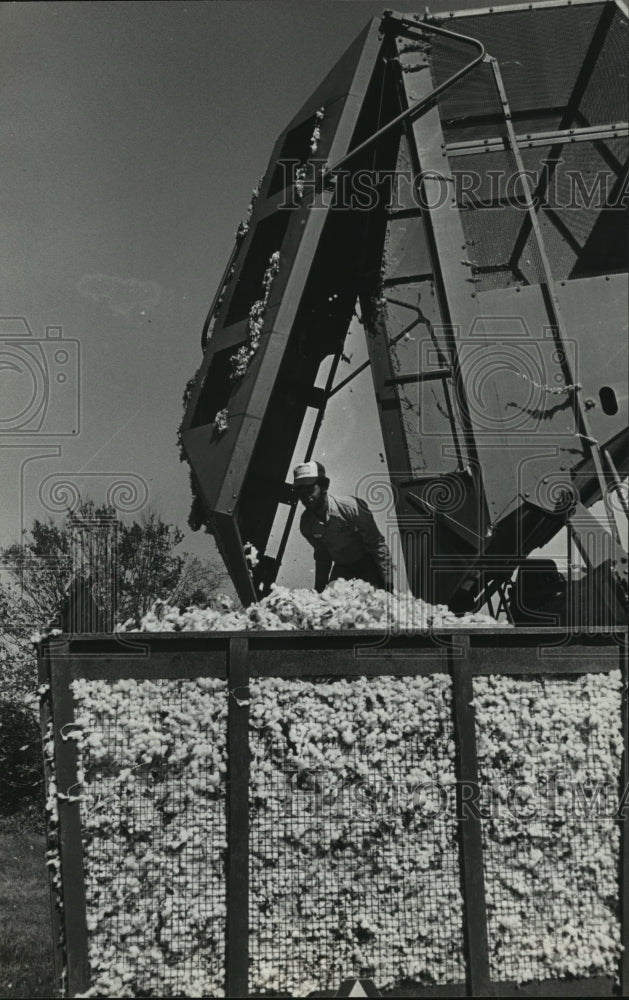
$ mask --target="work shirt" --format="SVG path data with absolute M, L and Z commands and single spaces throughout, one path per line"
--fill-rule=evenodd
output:
M 328 509 L 327 518 L 323 520 L 311 511 L 305 510 L 301 516 L 300 527 L 301 533 L 313 547 L 316 561 L 332 561 L 339 566 L 350 566 L 362 559 L 368 554 L 372 557 L 385 582 L 390 580 L 392 571 L 390 552 L 366 503 L 362 500 L 351 496 L 335 497 L 328 493 L 327 498 Z

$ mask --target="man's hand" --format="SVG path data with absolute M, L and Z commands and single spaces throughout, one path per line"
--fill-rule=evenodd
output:
M 319 594 L 324 590 L 328 583 L 332 565 L 332 559 L 324 552 L 320 552 L 315 558 L 315 589 Z

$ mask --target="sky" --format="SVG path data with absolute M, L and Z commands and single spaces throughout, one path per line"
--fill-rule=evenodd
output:
M 204 555 L 214 552 L 213 540 L 186 528 L 190 501 L 187 468 L 179 462 L 176 438 L 184 386 L 201 362 L 201 328 L 254 186 L 265 170 L 276 137 L 371 17 L 382 13 L 381 2 L 222 0 L 215 2 L 3 3 L 0 18 L 5 56 L 0 67 L 0 209 L 2 217 L 0 280 L 0 411 L 0 546 L 13 542 L 32 521 L 63 510 L 74 493 L 115 501 L 134 517 L 151 507 L 187 531 L 183 548 Z M 330 406 L 318 449 L 339 492 L 349 492 L 362 462 L 377 466 L 382 449 L 369 371 Z M 309 585 L 311 570 L 308 553 L 298 538 L 288 552 L 281 583 Z M 355 365 L 365 356 L 359 329 L 348 340 Z M 432 3 L 431 12 L 448 9 L 446 4 Z

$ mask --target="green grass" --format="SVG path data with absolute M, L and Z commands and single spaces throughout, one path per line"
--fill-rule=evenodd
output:
M 30 822 L 24 823 L 23 815 L 0 818 L 0 998 L 52 997 L 56 994 L 52 954 L 52 938 L 47 870 L 45 864 L 45 839 L 40 833 L 34 832 Z

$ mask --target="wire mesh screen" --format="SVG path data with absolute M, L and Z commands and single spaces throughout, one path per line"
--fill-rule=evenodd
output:
M 593 4 L 577 7 L 539 8 L 468 17 L 448 22 L 444 26 L 481 41 L 489 54 L 499 61 L 514 119 L 539 120 L 540 130 L 570 126 L 575 118 L 588 76 L 596 66 L 602 93 L 595 99 L 593 85 L 584 106 L 593 113 L 595 105 L 601 115 L 616 106 L 623 89 L 622 72 L 626 72 L 625 42 L 621 36 L 620 16 L 613 21 L 614 35 L 609 37 L 609 4 Z M 484 93 L 490 94 L 489 67 L 481 67 L 444 95 L 440 103 L 446 141 L 456 141 L 465 137 L 459 130 L 471 126 L 470 115 L 477 118 L 478 134 L 486 137 L 501 134 L 492 117 L 496 113 Z M 433 46 L 433 64 L 436 83 L 441 83 L 451 74 L 457 50 L 462 51 L 462 43 L 439 39 Z M 604 60 L 606 51 L 613 53 L 614 63 L 609 72 L 604 68 Z M 597 116 L 592 124 L 611 119 Z M 605 53 L 601 54 L 601 47 L 607 38 Z M 481 85 L 486 70 L 486 86 Z
M 483 62 L 470 71 L 437 99 L 445 141 L 459 141 L 469 136 L 469 130 L 475 135 L 481 135 L 487 138 L 503 136 L 504 132 L 502 108 L 496 91 L 491 65 Z M 466 43 L 448 38 L 436 37 L 431 43 L 430 60 L 435 86 L 439 85 L 470 62 L 478 55 L 478 49 Z M 467 35 L 475 37 L 466 25 L 455 29 Z
M 541 268 L 538 263 L 537 253 L 514 159 L 510 151 L 503 150 L 484 154 L 452 157 L 450 162 L 456 178 L 457 203 L 459 207 L 475 285 L 478 290 L 513 287 L 518 284 L 534 284 L 539 282 Z
M 250 977 L 251 992 L 287 992 L 301 997 L 314 990 L 336 988 L 345 977 L 369 975 L 380 988 L 404 983 L 451 983 L 464 981 L 463 933 L 454 793 L 454 742 L 451 717 L 451 685 L 448 676 L 317 681 L 262 679 L 251 684 Z
M 558 678 L 506 676 L 476 677 L 474 683 L 481 799 L 484 812 L 483 841 L 491 975 L 494 981 L 525 981 L 616 974 L 620 952 L 619 889 L 619 828 L 616 820 L 623 748 L 621 705 L 622 686 L 619 672 Z
M 578 122 L 587 125 L 596 125 L 601 123 L 627 121 L 629 114 L 629 22 L 619 9 L 610 4 L 607 14 L 609 25 L 603 37 L 578 107 Z
M 521 149 L 523 164 L 534 180 L 534 198 L 539 204 L 538 217 L 553 276 L 557 280 L 585 277 L 627 270 L 627 207 L 619 201 L 629 166 L 629 141 L 627 136 L 591 142 L 578 142 Z
M 590 4 L 577 7 L 540 8 L 464 18 L 449 26 L 482 42 L 497 60 L 524 163 L 553 277 L 562 280 L 627 270 L 626 237 L 627 211 L 620 201 L 628 167 L 626 139 L 612 135 L 629 116 L 629 31 L 627 19 L 613 4 Z M 516 159 L 507 149 L 451 158 L 457 192 L 475 283 L 480 291 L 544 281 L 544 269 L 526 207 Z M 505 112 L 499 99 L 490 64 L 483 63 L 440 97 L 439 108 L 446 143 L 507 138 Z M 431 64 L 436 85 L 443 82 L 469 59 L 471 50 L 460 41 L 439 38 L 432 43 Z M 609 126 L 610 137 L 581 143 L 568 136 L 552 145 L 536 146 L 531 141 L 538 132 L 584 128 L 588 126 Z
M 181 996 L 224 995 L 225 913 L 225 741 L 227 706 L 226 683 L 215 679 L 184 680 L 74 682 L 79 758 L 79 784 L 84 854 L 91 985 L 96 996 Z
M 526 182 L 533 197 L 542 237 L 553 276 L 557 281 L 627 270 L 626 230 L 627 210 L 618 198 L 629 165 L 627 137 L 617 137 L 594 143 L 580 142 L 542 146 L 523 146 L 520 150 L 527 179 L 520 179 L 516 161 L 510 150 L 452 157 L 450 162 L 456 179 L 457 201 L 469 250 L 476 287 L 480 290 L 538 283 L 544 280 L 544 273 L 522 186 Z

